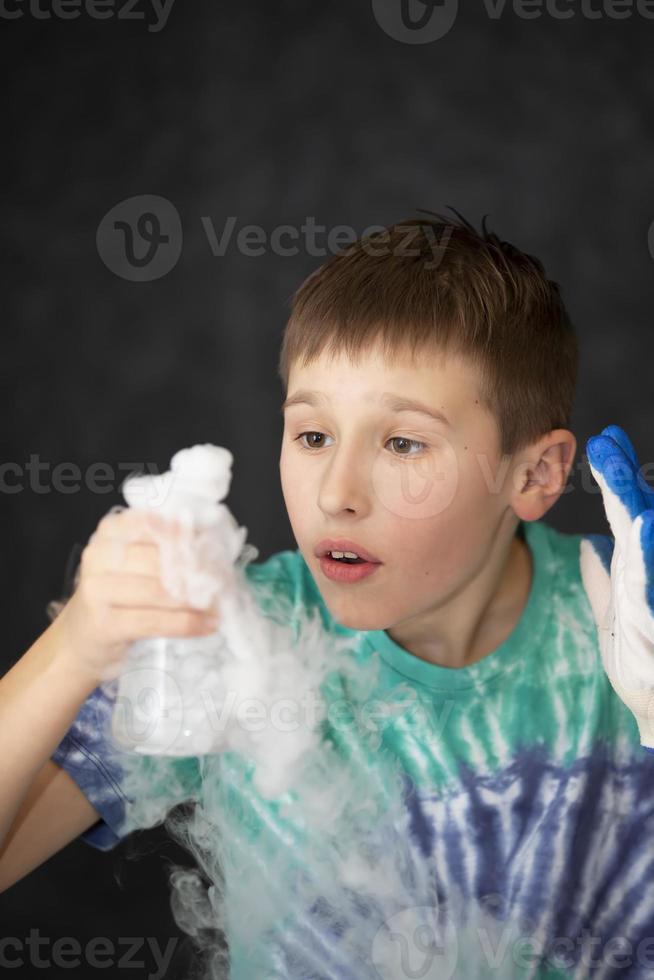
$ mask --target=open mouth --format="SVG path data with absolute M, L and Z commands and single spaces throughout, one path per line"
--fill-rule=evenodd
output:
M 319 558 L 321 564 L 327 564 L 333 567 L 343 568 L 348 565 L 373 566 L 381 564 L 378 558 L 370 551 L 365 548 L 361 543 L 351 539 L 334 537 L 330 539 L 324 539 L 315 546 L 314 555 Z
M 345 584 L 350 583 L 356 583 L 371 576 L 382 567 L 381 563 L 372 562 L 358 558 L 348 558 L 344 556 L 340 558 L 334 558 L 328 551 L 320 559 L 320 567 L 323 574 L 329 579 L 335 583 Z
M 365 563 L 364 559 L 358 558 L 352 558 L 344 556 L 340 557 L 334 557 L 331 552 L 327 552 L 325 556 L 331 560 L 346 564 L 358 564 Z

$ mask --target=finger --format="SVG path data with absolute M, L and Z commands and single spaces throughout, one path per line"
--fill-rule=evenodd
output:
M 618 547 L 624 552 L 626 548 L 633 519 L 646 508 L 646 501 L 638 484 L 633 463 L 620 446 L 610 437 L 601 435 L 588 440 L 586 447 L 587 454 L 592 473 L 601 489 L 606 515 Z
M 158 578 L 138 574 L 130 575 L 109 572 L 91 577 L 85 585 L 88 594 L 114 608 L 123 607 L 135 608 L 139 607 L 192 611 L 197 612 L 202 607 L 196 607 L 186 599 L 179 599 L 169 593 Z
M 654 659 L 652 653 L 652 645 L 654 641 L 654 616 L 652 610 L 651 570 L 654 553 L 654 511 L 649 510 L 635 518 L 622 571 L 622 582 L 616 577 L 618 626 L 623 641 L 616 650 L 616 679 L 623 687 L 630 698 L 635 691 L 648 691 L 651 698 L 654 679 Z M 632 702 L 626 701 L 632 708 Z
M 161 566 L 160 551 L 156 543 L 127 542 L 119 538 L 107 538 L 97 540 L 83 554 L 83 562 L 85 574 L 100 574 L 106 572 L 122 572 L 126 574 L 148 575 L 154 577 L 161 577 Z
M 636 453 L 632 443 L 626 432 L 617 425 L 612 424 L 605 427 L 602 431 L 601 435 L 612 438 L 622 449 L 630 459 L 636 468 L 638 468 L 638 461 Z
M 188 529 L 179 522 L 170 517 L 166 517 L 152 512 L 126 508 L 121 510 L 114 508 L 101 519 L 92 538 L 118 538 L 122 540 L 147 543 L 157 540 L 163 535 L 175 537 L 188 533 Z
M 209 634 L 217 631 L 219 625 L 217 619 L 199 611 L 184 609 L 135 609 L 115 606 L 111 613 L 114 618 L 114 630 L 116 634 L 130 641 L 146 636 L 165 637 L 173 637 L 194 634 Z
M 654 621 L 654 510 L 650 509 L 645 511 L 635 519 L 632 527 L 627 549 L 624 574 L 625 588 L 630 607 L 649 624 L 649 632 L 643 631 L 645 635 L 651 635 L 651 625 Z M 640 623 L 641 627 L 646 623 Z
M 609 576 L 614 547 L 614 541 L 612 537 L 604 534 L 587 534 L 582 538 L 590 543 L 596 556 L 601 562 L 605 572 Z
M 620 427 L 612 424 L 606 427 L 602 430 L 602 434 L 611 438 L 616 442 L 629 458 L 633 465 L 636 472 L 638 484 L 645 498 L 648 502 L 647 507 L 654 507 L 654 490 L 648 485 L 642 472 L 635 449 L 627 433 Z
M 611 593 L 610 570 L 611 555 L 613 548 L 613 540 L 603 535 L 586 535 L 580 543 L 580 567 L 582 582 L 590 603 L 596 625 L 600 628 L 606 628 L 606 616 L 609 606 Z M 603 543 L 610 542 L 610 549 Z

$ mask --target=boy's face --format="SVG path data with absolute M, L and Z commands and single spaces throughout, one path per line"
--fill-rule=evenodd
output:
M 306 367 L 292 366 L 287 401 L 301 392 L 317 396 L 314 405 L 302 403 L 285 407 L 280 466 L 282 490 L 295 539 L 331 614 L 344 627 L 360 630 L 386 629 L 417 617 L 416 623 L 453 597 L 484 564 L 502 521 L 506 524 L 509 499 L 514 490 L 511 469 L 499 467 L 499 432 L 494 418 L 480 405 L 475 368 L 462 358 L 429 353 L 412 362 L 408 356 L 388 363 L 377 348 L 356 366 L 343 354 L 333 360 L 323 357 Z M 355 541 L 382 562 L 373 574 L 355 583 L 335 582 L 326 576 L 314 549 L 322 539 L 341 537 Z M 411 411 L 393 412 L 392 399 L 417 401 L 446 418 L 447 422 Z

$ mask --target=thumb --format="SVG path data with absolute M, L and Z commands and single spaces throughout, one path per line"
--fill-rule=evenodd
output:
M 654 637 L 654 584 L 652 580 L 654 567 L 654 510 L 645 510 L 634 519 L 629 535 L 624 571 L 625 602 L 636 617 L 641 633 L 649 637 Z
M 611 592 L 610 567 L 614 544 L 613 539 L 605 535 L 591 534 L 583 537 L 580 546 L 580 567 L 582 582 L 590 603 L 594 618 L 598 627 L 604 626 L 607 612 L 610 604 Z

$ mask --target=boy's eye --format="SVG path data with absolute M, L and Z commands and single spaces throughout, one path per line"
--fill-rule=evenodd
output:
M 306 432 L 298 434 L 294 441 L 300 440 L 302 447 L 307 449 L 316 448 L 321 448 L 321 446 L 314 443 L 313 445 L 308 445 L 303 441 L 305 436 L 310 438 L 316 436 L 323 437 L 323 434 L 318 432 Z
M 398 436 L 389 438 L 388 443 L 399 443 L 411 446 L 419 447 L 419 451 L 415 452 L 394 451 L 393 455 L 399 456 L 412 457 L 418 455 L 420 451 L 426 448 L 426 444 L 403 436 Z M 324 438 L 324 434 L 317 431 L 308 431 L 299 434 L 293 441 L 301 440 L 301 446 L 307 450 L 323 448 L 321 444 L 311 443 L 308 445 L 303 441 L 305 437 L 315 437 Z
M 410 446 L 420 447 L 420 451 L 425 448 L 425 444 L 416 440 L 412 440 L 407 437 L 399 436 L 397 437 L 393 437 L 387 441 L 391 443 L 395 442 L 400 443 L 407 444 Z M 401 452 L 397 455 L 417 455 L 418 453 Z

